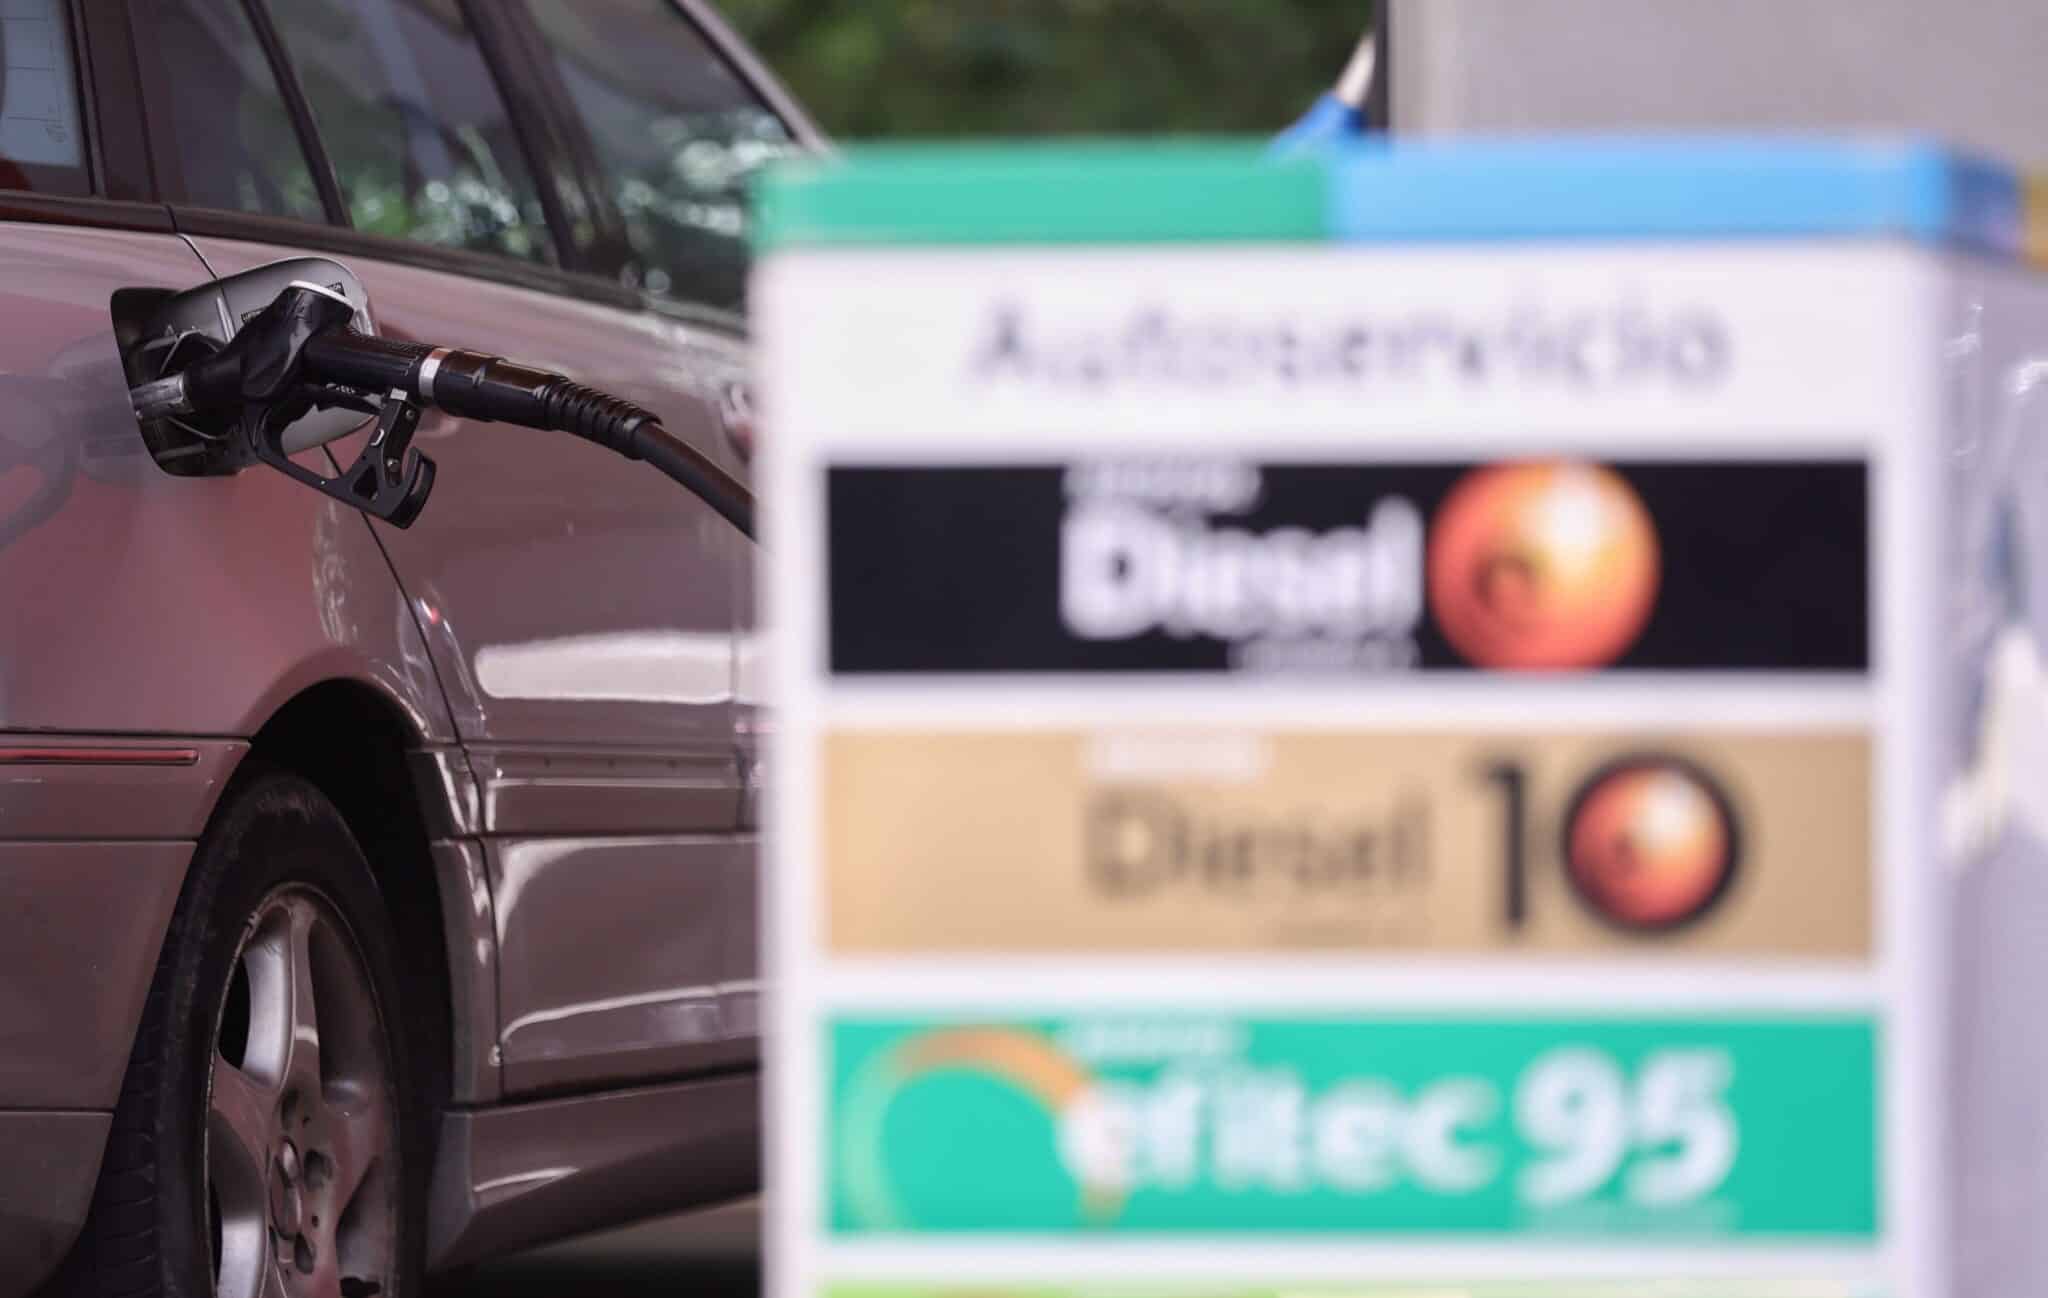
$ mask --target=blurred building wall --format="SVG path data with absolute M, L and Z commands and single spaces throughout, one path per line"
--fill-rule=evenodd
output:
M 2048 164 L 2048 4 L 2038 0 L 1391 0 L 1392 126 L 1398 132 L 1663 129 L 1736 130 L 1808 128 L 1929 131 L 2014 163 Z

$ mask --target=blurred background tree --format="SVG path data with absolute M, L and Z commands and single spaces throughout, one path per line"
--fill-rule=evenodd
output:
M 721 0 L 720 8 L 831 134 L 840 137 L 1175 133 L 1267 133 L 1286 125 L 1333 82 L 1372 18 L 1372 0 Z

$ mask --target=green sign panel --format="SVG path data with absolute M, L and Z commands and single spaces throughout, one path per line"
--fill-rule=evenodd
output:
M 1002 1023 L 845 1017 L 830 1026 L 829 1219 L 837 1232 L 1354 1232 L 1551 1235 L 1588 1238 L 1872 1237 L 1877 1226 L 1876 1030 L 1867 1018 L 1836 1016 L 1745 1018 L 1264 1018 L 1095 1015 Z

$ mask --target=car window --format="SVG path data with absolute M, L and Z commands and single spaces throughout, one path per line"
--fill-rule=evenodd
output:
M 90 192 L 81 131 L 78 89 L 67 14 L 63 0 L 5 0 L 0 3 L 0 188 L 79 195 Z
M 549 44 L 559 77 L 589 131 L 636 259 L 628 274 L 656 295 L 736 310 L 742 303 L 746 275 L 745 182 L 750 172 L 793 147 L 788 129 L 669 0 L 529 0 L 530 9 Z
M 530 170 L 485 59 L 455 0 L 269 0 L 269 9 L 312 112 L 356 229 L 443 246 L 552 263 L 556 253 Z
M 317 187 L 272 66 L 240 0 L 159 0 L 135 7 L 138 55 L 153 86 L 150 100 L 157 113 L 150 130 L 162 140 L 158 162 L 178 173 L 164 180 L 168 194 L 203 206 L 319 221 L 326 219 Z

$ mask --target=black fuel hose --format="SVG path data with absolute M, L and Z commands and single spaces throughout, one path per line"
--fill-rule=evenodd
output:
M 665 429 L 654 414 L 634 404 L 575 383 L 563 376 L 474 352 L 373 337 L 347 329 L 329 329 L 306 340 L 302 354 L 305 378 L 374 393 L 400 392 L 419 403 L 464 418 L 569 432 L 630 459 L 643 460 L 698 496 L 750 539 L 755 535 L 752 492 L 712 460 Z

